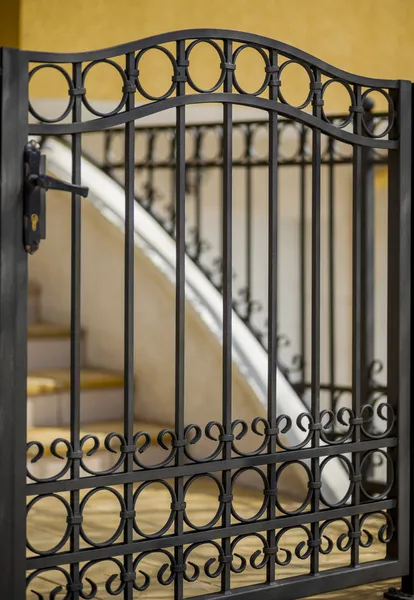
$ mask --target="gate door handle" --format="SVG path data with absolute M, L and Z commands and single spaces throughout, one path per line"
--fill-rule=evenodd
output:
M 24 245 L 27 252 L 33 254 L 38 248 L 41 240 L 46 238 L 46 213 L 45 192 L 50 189 L 65 191 L 85 197 L 87 197 L 89 191 L 87 187 L 73 184 L 63 181 L 45 174 L 46 169 L 45 160 L 45 156 L 41 154 L 40 147 L 36 141 L 32 140 L 26 144 L 24 156 L 25 166 L 24 197 Z
M 50 189 L 65 191 L 78 194 L 86 198 L 88 195 L 89 190 L 87 187 L 73 184 L 58 179 L 50 176 L 39 174 L 30 174 L 29 177 L 29 183 L 34 186 L 37 186 L 47 191 Z

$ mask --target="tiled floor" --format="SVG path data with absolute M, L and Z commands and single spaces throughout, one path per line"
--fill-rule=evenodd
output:
M 42 550 L 47 550 L 61 538 L 65 530 L 66 512 L 61 503 L 52 498 L 46 498 L 34 506 L 28 516 L 28 536 L 31 543 Z M 95 541 L 103 542 L 113 534 L 119 522 L 119 505 L 114 495 L 102 490 L 86 503 L 84 511 L 84 531 Z M 142 492 L 136 506 L 138 523 L 146 534 L 157 531 L 165 522 L 165 516 L 169 514 L 170 497 L 165 488 L 155 483 Z M 196 525 L 206 524 L 217 511 L 217 491 L 208 479 L 203 478 L 190 487 L 186 498 L 188 515 Z M 164 586 L 159 584 L 156 577 L 160 567 L 166 562 L 166 557 L 160 553 L 152 553 L 143 559 L 138 569 L 151 575 L 151 584 L 145 592 L 135 592 L 134 599 L 168 600 L 173 598 L 173 585 Z M 327 600 L 349 600 L 353 598 L 360 600 L 374 600 L 382 598 L 384 590 L 393 582 L 383 582 L 312 597 Z M 290 565 L 277 568 L 279 578 L 289 577 L 309 571 L 309 560 L 298 560 L 294 554 L 294 549 L 307 536 L 299 529 L 294 529 L 278 545 L 293 552 L 294 557 Z M 65 583 L 61 573 L 57 571 L 49 571 L 36 578 L 29 587 L 27 599 L 38 600 L 39 596 L 30 590 L 35 590 L 46 598 L 57 585 Z M 110 575 L 118 572 L 114 564 L 108 560 L 93 566 L 86 575 L 99 584 L 95 600 L 114 598 L 105 589 L 105 582 Z M 259 494 L 239 487 L 234 493 L 236 509 L 244 518 L 253 515 L 260 503 Z M 185 597 L 211 593 L 219 590 L 220 578 L 208 578 L 202 568 L 198 580 L 191 583 L 185 581 Z M 265 569 L 255 570 L 249 565 L 242 574 L 232 574 L 232 586 L 238 587 L 262 582 L 265 576 Z M 349 564 L 350 552 L 341 552 L 335 547 L 331 554 L 321 557 L 321 570 Z M 205 544 L 194 549 L 189 560 L 203 567 L 207 560 L 216 555 L 212 546 Z M 240 541 L 235 551 L 248 559 L 261 545 L 257 537 L 250 536 Z M 369 550 L 361 548 L 361 561 L 374 560 L 384 556 L 384 546 L 376 541 Z M 335 541 L 342 532 L 346 531 L 346 526 L 334 522 L 326 533 Z M 373 516 L 371 521 L 366 524 L 373 533 L 384 523 Z M 138 584 L 145 580 L 142 575 L 138 575 Z M 63 598 L 65 594 L 58 594 L 56 599 Z M 164 576 L 168 577 L 169 568 Z

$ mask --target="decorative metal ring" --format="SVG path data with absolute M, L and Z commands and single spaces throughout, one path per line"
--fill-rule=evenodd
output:
M 164 480 L 160 479 L 151 480 L 143 482 L 135 491 L 133 497 L 133 505 L 135 509 L 140 494 L 148 487 L 156 483 L 163 485 L 167 490 L 170 495 L 171 501 L 171 506 L 177 502 L 177 499 L 174 490 L 170 484 Z M 174 520 L 176 510 L 171 507 L 169 515 L 164 525 L 156 532 L 149 534 L 142 531 L 135 518 L 133 524 L 134 530 L 141 536 L 147 539 L 156 538 L 162 536 L 168 531 Z
M 26 509 L 26 521 L 28 521 L 29 513 L 35 504 L 46 498 L 53 498 L 59 501 L 63 505 L 66 510 L 66 520 L 67 526 L 62 538 L 55 546 L 46 550 L 39 550 L 31 544 L 27 535 L 26 540 L 26 545 L 29 550 L 38 555 L 49 555 L 58 552 L 66 543 L 70 536 L 73 526 L 69 521 L 73 514 L 70 504 L 66 499 L 59 495 L 53 493 L 37 496 L 31 500 Z
M 309 91 L 307 96 L 305 100 L 302 104 L 298 105 L 293 105 L 287 102 L 282 92 L 283 80 L 281 79 L 281 84 L 278 89 L 278 96 L 279 100 L 283 103 L 291 106 L 298 109 L 303 109 L 307 107 L 310 103 L 314 95 L 314 90 L 311 89 L 311 85 L 315 83 L 315 78 L 313 73 L 311 69 L 307 64 L 295 59 L 289 59 L 283 63 L 280 67 L 279 72 L 279 77 L 281 78 L 283 71 L 289 64 L 297 64 L 305 70 L 309 77 Z
M 225 61 L 225 57 L 223 51 L 218 44 L 218 43 L 213 40 L 205 39 L 197 39 L 190 43 L 185 52 L 185 58 L 189 61 L 191 52 L 197 45 L 201 43 L 205 43 L 209 45 L 215 49 L 219 55 L 221 72 L 219 79 L 217 81 L 211 88 L 207 89 L 197 86 L 191 76 L 189 67 L 187 67 L 187 79 L 190 86 L 196 91 L 200 93 L 211 93 L 215 91 L 223 84 L 226 74 L 226 69 L 224 65 Z
M 395 119 L 395 109 L 393 101 L 389 93 L 381 88 L 370 88 L 365 90 L 361 97 L 361 104 L 363 104 L 366 99 L 371 93 L 376 92 L 380 93 L 387 101 L 389 109 L 388 114 L 388 125 L 385 130 L 377 134 L 372 130 L 370 129 L 369 125 L 366 120 L 364 113 L 362 116 L 362 124 L 365 131 L 368 136 L 372 138 L 380 138 L 384 137 L 389 134 L 392 129 L 394 125 Z
M 207 530 L 214 526 L 218 522 L 221 517 L 223 513 L 225 504 L 221 501 L 218 506 L 217 510 L 215 514 L 212 518 L 207 524 L 198 526 L 193 523 L 188 516 L 187 511 L 187 507 L 184 511 L 183 517 L 186 524 L 193 529 L 198 531 Z M 189 478 L 186 482 L 184 486 L 184 491 L 183 495 L 185 500 L 189 487 L 197 480 L 203 478 L 208 478 L 212 480 L 217 485 L 219 496 L 223 496 L 225 492 L 223 485 L 217 477 L 210 473 L 202 473 L 193 476 Z
M 286 451 L 291 451 L 304 448 L 311 440 L 315 434 L 314 430 L 309 427 L 310 425 L 314 424 L 314 417 L 309 413 L 304 412 L 298 415 L 296 421 L 297 428 L 306 433 L 306 434 L 303 440 L 297 444 L 292 446 L 289 446 L 284 443 L 282 437 L 292 429 L 292 420 L 289 415 L 283 414 L 279 415 L 276 420 L 277 427 L 280 429 L 280 433 L 277 437 L 277 444 Z M 309 424 L 307 431 L 303 421 L 307 420 Z
M 312 552 L 312 546 L 319 547 L 320 540 L 314 540 L 312 533 L 308 525 L 295 525 L 293 526 L 287 527 L 280 529 L 275 538 L 275 546 L 285 553 L 286 557 L 285 560 L 281 560 L 276 553 L 276 563 L 280 566 L 286 566 L 290 564 L 293 556 L 292 551 L 281 547 L 280 543 L 284 536 L 291 531 L 295 530 L 299 530 L 304 532 L 307 538 L 306 542 L 302 541 L 297 544 L 294 550 L 295 556 L 302 561 L 308 559 Z
M 378 440 L 386 437 L 391 434 L 394 428 L 396 420 L 396 417 L 394 409 L 392 405 L 386 401 L 380 402 L 382 398 L 387 398 L 384 392 L 374 398 L 372 404 L 366 404 L 361 407 L 361 415 L 364 419 L 363 423 L 361 426 L 361 430 L 366 437 L 370 439 L 374 439 Z M 385 430 L 378 433 L 373 433 L 367 430 L 367 425 L 372 422 L 375 414 L 383 421 L 388 424 Z M 363 414 L 367 414 L 366 418 Z
M 80 534 L 83 540 L 95 548 L 99 548 L 112 545 L 119 537 L 124 529 L 125 519 L 120 517 L 120 522 L 114 534 L 108 539 L 103 542 L 94 542 L 85 532 L 83 522 L 80 526 Z M 88 501 L 96 494 L 103 491 L 113 494 L 120 504 L 120 512 L 126 510 L 125 501 L 122 495 L 115 489 L 105 486 L 100 486 L 89 491 L 82 500 L 80 507 L 80 514 L 82 515 Z
M 282 127 L 279 122 L 278 126 L 279 146 L 279 160 L 282 165 L 284 161 L 291 161 L 296 160 L 300 165 L 300 160 L 303 144 L 302 129 L 301 131 L 302 125 L 294 120 L 292 120 L 285 123 L 284 122 Z M 287 130 L 292 129 L 295 133 L 295 137 L 297 137 L 297 146 L 291 154 L 282 153 L 283 141 L 282 143 L 283 136 Z
M 251 48 L 255 50 L 260 54 L 263 59 L 265 64 L 265 75 L 264 80 L 261 86 L 254 92 L 249 92 L 244 89 L 238 82 L 235 69 L 233 76 L 233 82 L 234 86 L 239 93 L 252 96 L 257 96 L 261 94 L 265 91 L 269 84 L 271 73 L 267 72 L 266 70 L 270 65 L 270 61 L 268 56 L 264 49 L 254 44 L 247 43 L 240 46 L 234 51 L 232 59 L 234 64 L 236 65 L 236 60 L 238 56 L 243 50 L 247 48 Z
M 267 135 L 268 131 L 268 124 L 265 122 L 261 123 L 257 123 L 252 127 L 246 125 L 246 131 L 245 138 L 246 142 L 245 155 L 245 160 L 249 160 L 254 163 L 254 159 L 259 160 L 264 160 L 268 159 L 268 145 L 266 145 L 266 150 L 264 155 L 259 154 L 255 148 L 255 140 L 257 136 L 260 132 L 264 130 Z M 250 155 L 248 154 L 250 151 Z
M 377 511 L 371 513 L 367 513 L 362 516 L 359 522 L 359 526 L 362 534 L 363 533 L 367 536 L 367 540 L 365 543 L 361 538 L 358 544 L 362 547 L 367 548 L 371 546 L 373 542 L 373 536 L 371 532 L 364 528 L 365 522 L 370 518 L 376 515 L 383 517 L 387 522 L 381 526 L 378 531 L 378 540 L 382 543 L 386 544 L 390 542 L 392 538 L 395 531 L 395 528 L 393 520 L 389 512 Z
M 41 483 L 56 481 L 62 478 L 69 470 L 74 460 L 68 457 L 68 453 L 72 451 L 72 446 L 69 441 L 63 438 L 57 438 L 50 443 L 50 449 L 52 456 L 64 460 L 65 456 L 60 455 L 57 449 L 59 444 L 64 444 L 67 450 L 66 455 L 66 462 L 62 469 L 53 475 L 45 478 L 37 477 L 26 468 L 27 477 L 33 481 Z M 38 441 L 29 441 L 27 444 L 26 452 L 33 448 L 37 448 L 37 454 L 30 459 L 30 461 L 33 465 L 42 459 L 44 455 L 44 445 Z
M 345 406 L 336 411 L 336 407 L 341 396 L 350 392 L 341 390 L 336 392 L 334 399 L 334 411 L 325 409 L 320 414 L 321 421 L 328 415 L 328 421 L 324 423 L 321 432 L 321 438 L 327 445 L 339 445 L 344 443 L 351 438 L 356 425 L 354 411 L 350 408 Z M 347 429 L 333 440 L 329 435 L 329 432 L 333 433 L 336 422 Z M 349 417 L 347 422 L 344 417 Z M 328 429 L 328 435 L 326 432 Z
M 154 96 L 150 94 L 145 90 L 141 84 L 140 80 L 139 71 L 139 64 L 142 58 L 148 51 L 153 50 L 158 50 L 165 54 L 169 59 L 172 65 L 173 69 L 173 77 L 176 73 L 177 69 L 177 64 L 176 60 L 170 51 L 166 48 L 160 45 L 156 45 L 151 47 L 142 49 L 137 55 L 135 59 L 135 67 L 138 73 L 135 82 L 138 90 L 142 96 L 149 100 L 154 101 L 158 101 L 166 99 L 171 95 L 176 88 L 177 82 L 172 80 L 172 83 L 168 90 L 163 94 L 159 96 Z
M 338 459 L 344 463 L 348 469 L 349 477 L 349 486 L 342 499 L 335 503 L 330 503 L 325 497 L 323 493 L 323 487 L 320 491 L 320 496 L 323 503 L 327 506 L 331 508 L 337 508 L 343 506 L 348 500 L 351 496 L 353 492 L 355 486 L 355 482 L 353 480 L 355 474 L 353 466 L 351 462 L 348 458 L 343 455 L 332 455 L 325 458 L 322 462 L 320 466 L 320 475 L 322 481 L 322 474 L 325 467 L 330 462 L 334 459 Z
M 134 463 L 138 465 L 140 468 L 147 469 L 154 469 L 164 467 L 171 463 L 175 456 L 177 451 L 177 448 L 173 446 L 173 442 L 177 439 L 175 434 L 172 430 L 164 429 L 158 432 L 157 441 L 158 445 L 164 450 L 169 452 L 168 456 L 163 460 L 155 464 L 146 464 L 139 459 L 139 455 L 144 453 L 150 447 L 151 441 L 151 437 L 147 432 L 141 431 L 135 432 L 133 440 L 137 446 L 137 449 L 133 456 Z M 169 449 L 165 441 L 166 436 L 169 436 L 171 440 L 171 448 Z M 140 446 L 138 443 L 142 437 L 144 441 Z
M 339 79 L 330 79 L 323 84 L 321 91 L 321 99 L 323 100 L 327 89 L 331 84 L 336 83 L 342 85 L 347 91 L 349 95 L 350 99 L 350 105 L 354 106 L 356 102 L 354 92 L 350 84 L 343 80 Z M 334 123 L 326 114 L 322 104 L 321 112 L 322 118 L 327 122 L 341 129 L 345 127 L 350 124 L 353 118 L 353 113 L 354 112 L 350 111 L 348 116 L 342 121 Z
M 29 107 L 29 112 L 37 119 L 41 122 L 48 123 L 56 123 L 61 121 L 65 119 L 70 113 L 73 107 L 74 103 L 74 97 L 72 94 L 74 87 L 73 81 L 65 69 L 59 65 L 55 64 L 48 63 L 36 66 L 29 74 L 29 84 L 34 74 L 43 69 L 48 68 L 54 69 L 61 73 L 67 81 L 68 85 L 68 93 L 70 97 L 68 104 L 63 113 L 59 116 L 55 118 L 49 118 L 41 116 L 34 108 L 30 100 L 30 98 L 28 103 Z
M 88 451 L 84 452 L 83 458 L 81 459 L 80 464 L 83 470 L 92 475 L 107 475 L 116 472 L 123 463 L 125 459 L 125 455 L 121 450 L 119 457 L 115 460 L 114 464 L 106 469 L 98 471 L 98 470 L 91 469 L 87 463 L 87 458 L 92 456 L 101 449 L 101 443 L 98 437 L 94 434 L 87 434 L 80 439 L 80 447 L 83 451 L 85 443 L 89 441 L 93 442 L 93 446 Z M 120 433 L 112 432 L 105 437 L 104 444 L 105 449 L 112 454 L 116 455 L 119 452 L 111 446 L 113 440 L 117 439 L 122 447 L 125 442 L 124 438 Z
M 263 568 L 268 564 L 270 555 L 272 554 L 277 555 L 277 547 L 270 548 L 264 534 L 257 532 L 239 535 L 231 542 L 231 554 L 239 558 L 241 562 L 240 566 L 238 568 L 232 563 L 231 570 L 236 573 L 240 573 L 244 572 L 247 566 L 247 562 L 246 558 L 236 552 L 237 545 L 248 538 L 253 538 L 258 539 L 261 543 L 262 547 L 254 551 L 249 558 L 249 562 L 251 567 L 258 570 Z M 261 556 L 261 560 L 257 560 L 260 558 Z
M 190 450 L 190 447 L 200 441 L 202 436 L 202 430 L 198 425 L 190 424 L 184 428 L 185 437 L 188 439 L 188 443 L 184 450 L 186 457 L 196 463 L 208 462 L 215 459 L 222 451 L 223 445 L 225 441 L 232 441 L 232 439 L 229 440 L 223 439 L 224 435 L 224 429 L 221 423 L 214 421 L 210 421 L 205 427 L 204 431 L 206 438 L 217 443 L 216 448 L 208 455 L 200 458 L 193 455 Z M 217 437 L 213 435 L 212 430 L 215 427 L 218 431 L 218 435 Z
M 129 82 L 123 69 L 114 61 L 110 59 L 99 59 L 91 62 L 82 72 L 82 84 L 86 89 L 85 81 L 88 73 L 96 64 L 108 64 L 115 68 L 120 75 L 123 84 L 121 101 L 119 103 L 112 111 L 104 112 L 99 111 L 92 107 L 87 99 L 86 92 L 82 97 L 82 102 L 89 111 L 96 116 L 101 117 L 109 117 L 118 114 L 125 105 L 128 95 L 127 87 Z
M 247 423 L 241 419 L 237 419 L 232 422 L 232 432 L 234 433 L 239 425 L 241 426 L 241 430 L 238 434 L 234 435 L 234 440 L 232 443 L 232 451 L 241 456 L 253 456 L 261 454 L 266 449 L 269 439 L 269 435 L 265 433 L 270 427 L 269 423 L 264 417 L 256 417 L 251 424 L 251 430 L 254 434 L 263 438 L 263 439 L 259 446 L 252 450 L 244 452 L 237 448 L 236 441 L 243 439 L 249 431 L 249 427 Z M 263 427 L 263 432 L 261 432 L 258 427 L 260 423 Z
M 102 559 L 94 559 L 85 564 L 80 571 L 79 576 L 80 584 L 83 590 L 83 581 L 85 580 L 91 586 L 91 591 L 87 594 L 84 590 L 80 598 L 90 599 L 95 598 L 98 591 L 98 584 L 90 578 L 86 576 L 88 570 L 98 564 L 106 562 L 114 563 L 119 570 L 119 574 L 115 574 L 109 575 L 107 580 L 105 582 L 105 588 L 109 595 L 114 596 L 120 594 L 125 588 L 125 577 L 126 573 L 125 568 L 121 561 L 114 557 L 110 557 Z M 117 579 L 119 577 L 119 584 L 115 590 L 112 585 Z
M 208 558 L 204 564 L 204 573 L 210 578 L 215 578 L 223 572 L 225 563 L 232 563 L 232 555 L 225 556 L 221 545 L 217 542 L 213 540 L 196 542 L 187 547 L 183 555 L 184 563 L 192 566 L 195 572 L 190 576 L 187 572 L 184 576 L 185 581 L 193 582 L 198 579 L 200 572 L 200 566 L 197 565 L 189 560 L 192 552 L 203 546 L 212 546 L 217 552 L 217 557 L 211 556 L 212 552 L 210 547 L 210 558 Z M 211 570 L 214 564 L 216 566 L 215 570 Z
M 161 548 L 162 549 L 151 550 L 143 552 L 136 557 L 133 563 L 133 568 L 134 572 L 139 573 L 144 577 L 144 582 L 140 584 L 135 581 L 133 585 L 134 589 L 141 592 L 146 590 L 150 587 L 151 581 L 151 576 L 141 568 L 137 568 L 140 566 L 140 562 L 148 556 L 155 554 L 167 557 L 169 563 L 164 563 L 158 570 L 156 574 L 156 578 L 159 584 L 166 586 L 170 585 L 175 579 L 177 570 L 181 567 L 176 562 L 172 553 L 165 549 Z M 171 573 L 166 577 L 163 576 L 169 568 Z M 152 570 L 151 574 L 153 574 Z
M 286 515 L 297 515 L 303 512 L 309 504 L 313 495 L 314 491 L 309 487 L 305 498 L 300 506 L 293 511 L 289 511 L 284 508 L 279 501 L 278 495 L 276 495 L 276 505 L 279 511 Z M 280 478 L 284 471 L 290 466 L 294 464 L 300 465 L 305 471 L 308 477 L 308 485 L 312 480 L 312 471 L 307 464 L 299 460 L 293 460 L 295 461 L 286 462 L 281 465 L 278 469 L 276 475 L 276 490 L 278 487 Z
M 231 489 L 235 500 L 237 496 L 234 493 L 234 487 L 237 480 L 244 472 L 255 472 L 259 475 L 262 480 L 264 490 L 268 489 L 268 483 L 266 475 L 262 472 L 260 468 L 256 467 L 244 467 L 239 469 L 232 475 L 231 482 Z M 263 494 L 263 501 L 261 506 L 257 512 L 252 517 L 246 518 L 240 516 L 234 507 L 234 502 L 232 503 L 231 512 L 234 517 L 241 523 L 248 523 L 253 522 L 260 518 L 264 513 L 268 505 L 269 500 L 269 496 Z
M 201 161 L 206 160 L 211 160 L 211 161 L 215 160 L 220 161 L 222 154 L 222 146 L 220 142 L 223 135 L 223 130 L 221 126 L 217 126 L 216 128 L 212 128 L 207 130 L 202 130 L 202 139 L 200 143 L 200 154 L 199 158 Z M 216 151 L 217 152 L 210 156 L 205 152 L 206 148 L 206 142 L 207 136 L 211 132 L 218 137 L 218 141 Z
M 374 496 L 369 494 L 366 490 L 364 483 L 364 478 L 362 478 L 360 485 L 361 490 L 365 496 L 369 499 L 377 501 L 385 498 L 389 493 L 394 485 L 395 475 L 394 465 L 392 460 L 388 453 L 381 449 L 377 448 L 367 452 L 364 456 L 361 461 L 360 467 L 360 471 L 363 475 L 364 469 L 368 466 L 369 458 L 377 454 L 384 456 L 388 466 L 387 471 L 387 478 L 389 481 L 384 490 L 379 494 Z
M 45 567 L 34 571 L 27 577 L 26 582 L 26 590 L 34 581 L 35 583 L 36 578 L 43 574 L 49 574 L 53 572 L 57 572 L 63 574 L 66 581 L 66 587 L 68 591 L 73 584 L 73 581 L 71 577 L 69 572 L 61 567 L 57 566 L 53 566 L 51 567 Z M 52 583 L 53 580 L 49 580 L 51 584 L 55 586 L 54 589 L 47 593 L 49 594 L 48 598 L 55 598 L 62 590 L 62 586 L 54 582 Z M 61 600 L 69 600 L 72 595 L 70 591 L 62 597 L 61 596 Z M 43 600 L 44 596 L 35 590 L 30 590 L 39 598 Z M 44 580 L 43 583 L 42 590 L 44 586 Z M 43 590 L 43 594 L 45 593 Z
M 346 552 L 352 547 L 354 539 L 359 539 L 359 533 L 354 532 L 353 526 L 349 518 L 342 517 L 340 518 L 333 518 L 326 521 L 320 526 L 319 534 L 321 541 L 326 540 L 328 544 L 327 548 L 324 549 L 321 542 L 320 549 L 321 554 L 326 555 L 330 554 L 333 550 L 334 544 L 333 540 L 324 532 L 333 524 L 343 523 L 347 526 L 347 531 L 337 535 L 336 545 L 339 551 Z

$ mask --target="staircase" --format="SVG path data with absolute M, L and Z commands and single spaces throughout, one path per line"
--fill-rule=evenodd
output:
M 70 327 L 65 324 L 47 322 L 42 312 L 42 289 L 38 284 L 30 281 L 28 293 L 28 368 L 27 391 L 27 439 L 29 443 L 28 460 L 32 462 L 30 466 L 30 473 L 39 478 L 53 477 L 63 465 L 53 454 L 50 444 L 57 439 L 70 440 Z M 80 382 L 81 386 L 81 428 L 80 437 L 91 433 L 99 439 L 99 448 L 87 460 L 89 469 L 96 471 L 103 471 L 113 465 L 115 455 L 108 452 L 104 445 L 106 436 L 111 432 L 123 432 L 124 379 L 122 373 L 111 371 L 87 364 L 85 348 L 86 333 L 82 332 L 82 337 Z M 161 426 L 135 422 L 134 431 L 144 430 L 150 434 L 153 445 L 146 454 L 151 462 L 158 462 L 161 450 L 155 443 Z M 36 460 L 40 446 L 29 444 L 35 441 L 45 448 L 41 460 Z M 83 448 L 85 454 L 93 447 L 93 440 L 87 440 Z M 65 452 L 63 442 L 57 452 L 64 459 Z M 112 447 L 117 450 L 116 440 Z
M 171 235 L 145 207 L 137 201 L 134 212 L 135 272 L 136 281 L 147 281 L 140 289 L 139 301 L 146 311 L 137 311 L 135 339 L 139 338 L 145 361 L 134 367 L 140 371 L 140 407 L 152 422 L 167 422 L 167 428 L 174 420 L 174 387 L 168 383 L 173 378 L 169 369 L 160 378 L 154 365 L 171 366 L 171 355 L 168 350 L 169 344 L 157 343 L 165 331 L 164 323 L 174 320 L 175 270 L 175 241 Z M 122 289 L 122 280 L 115 266 L 124 256 L 124 215 L 125 193 L 123 187 L 87 157 L 82 157 L 82 181 L 91 191 L 83 206 L 82 231 L 87 241 L 86 252 L 89 256 L 100 256 L 98 264 L 85 260 L 83 267 L 84 279 L 82 289 L 85 298 L 95 297 L 97 284 L 103 280 L 108 268 L 114 270 L 114 284 L 105 287 L 105 300 L 97 318 L 95 305 L 85 303 L 83 314 L 94 335 L 101 322 L 112 318 L 114 305 L 118 306 L 118 290 Z M 221 292 L 192 259 L 186 256 L 186 304 L 192 316 L 186 328 L 187 344 L 193 351 L 188 353 L 187 373 L 198 374 L 187 381 L 186 391 L 191 401 L 187 403 L 186 421 L 203 425 L 218 418 L 220 391 L 215 392 L 216 364 L 221 364 L 221 346 L 223 301 Z M 234 415 L 248 423 L 258 416 L 266 417 L 268 364 L 267 352 L 254 330 L 233 310 Z M 33 262 L 33 271 L 38 281 L 45 280 L 49 294 L 47 300 L 51 311 L 50 299 L 68 298 L 69 262 L 54 261 L 53 256 L 67 255 L 70 249 L 65 240 L 70 239 L 63 229 L 70 220 L 68 205 L 49 192 L 48 219 L 52 222 L 39 263 Z M 303 413 L 308 413 L 307 405 L 294 388 L 282 368 L 277 368 L 278 415 L 288 415 L 292 423 L 296 423 Z M 47 158 L 48 170 L 54 176 L 64 180 L 70 180 L 71 150 L 64 142 L 49 138 L 43 141 L 42 149 Z M 334 459 L 325 467 L 323 477 L 327 498 L 334 502 L 343 497 L 349 486 L 349 475 L 340 460 Z M 98 403 L 97 412 L 88 409 L 86 397 L 92 401 L 95 389 L 85 389 L 85 375 L 82 396 L 83 410 L 90 416 L 87 430 L 123 433 L 122 408 L 118 413 L 114 424 L 95 422 L 93 414 L 102 414 Z M 105 335 L 100 338 L 100 347 L 107 343 L 106 366 L 119 358 L 123 345 L 111 329 L 106 328 Z M 292 425 L 283 432 L 283 443 L 291 449 L 306 446 L 306 431 Z M 145 450 L 145 457 L 152 451 L 162 453 L 162 460 L 168 456 L 157 441 L 157 434 L 165 427 L 157 425 L 153 436 L 148 425 L 136 423 L 133 431 L 147 431 L 151 436 L 151 447 Z M 296 473 L 292 468 L 295 484 L 289 479 L 289 489 L 303 490 L 305 483 L 302 471 Z M 253 449 L 264 440 L 252 432 L 247 441 Z M 201 373 L 204 378 L 200 383 L 200 358 L 206 351 L 210 357 Z M 202 456 L 209 455 L 211 448 L 202 437 L 199 447 Z M 68 374 L 65 389 L 62 383 L 61 394 L 65 394 L 68 407 Z M 160 460 L 147 460 L 144 466 L 154 466 Z M 67 421 L 59 423 L 69 437 Z M 104 449 L 103 455 L 115 462 L 112 455 Z M 97 459 L 98 452 L 94 452 L 90 460 Z M 39 439 L 40 432 L 28 439 Z M 45 253 L 47 243 L 52 251 Z M 42 371 L 40 375 L 51 375 Z

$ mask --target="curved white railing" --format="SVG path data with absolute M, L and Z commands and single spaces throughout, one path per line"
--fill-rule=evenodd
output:
M 268 364 L 267 352 L 233 310 L 233 358 L 263 408 L 263 416 L 266 416 Z M 169 235 L 143 207 L 136 203 L 134 216 L 135 244 L 175 286 L 175 242 Z M 123 188 L 111 178 L 85 158 L 81 160 L 82 184 L 89 188 L 89 196 L 87 200 L 93 204 L 107 220 L 120 230 L 124 230 L 125 193 Z M 222 296 L 196 265 L 186 256 L 185 270 L 186 276 L 186 298 L 213 334 L 221 343 L 222 333 Z M 323 473 L 324 495 L 331 502 L 336 502 L 344 497 L 350 484 L 348 473 L 339 459 L 333 459 L 326 466 Z M 277 414 L 289 415 L 294 425 L 300 413 L 308 412 L 308 408 L 291 386 L 282 373 L 277 370 Z M 43 145 L 43 150 L 47 156 L 48 171 L 65 180 L 70 179 L 72 158 L 70 149 L 64 144 L 56 139 L 48 138 Z M 294 426 L 284 435 L 288 446 L 300 444 L 304 438 L 300 436 L 300 430 Z

